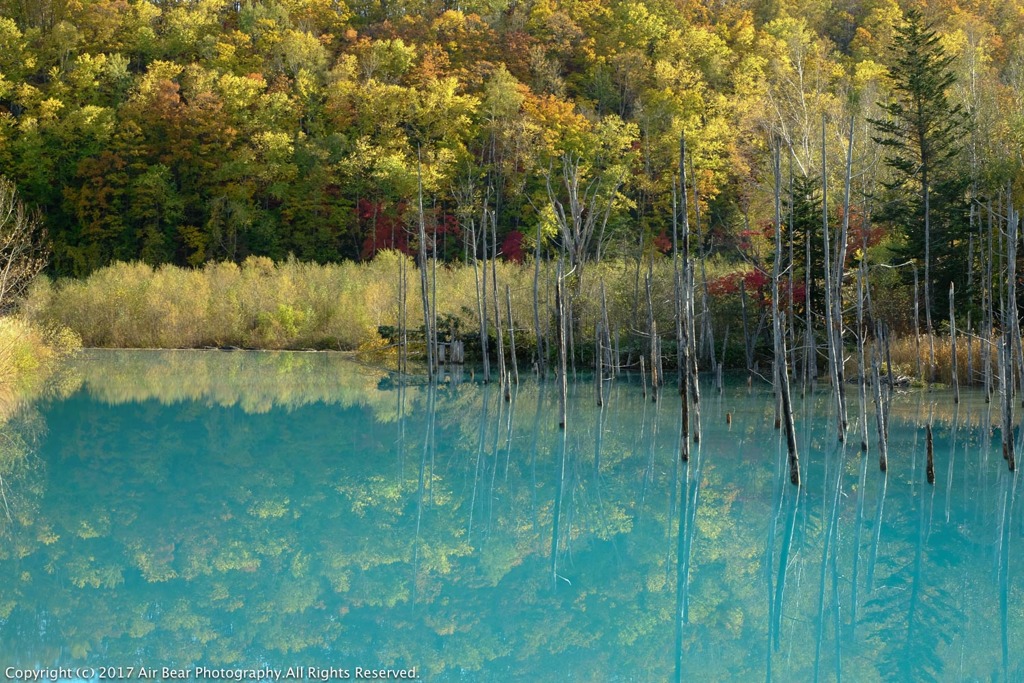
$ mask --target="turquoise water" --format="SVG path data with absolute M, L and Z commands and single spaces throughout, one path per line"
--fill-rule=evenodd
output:
M 862 457 L 857 426 L 845 448 L 836 442 L 827 393 L 796 401 L 804 487 L 792 488 L 768 392 L 737 385 L 719 395 L 704 387 L 702 442 L 689 463 L 679 463 L 679 398 L 643 399 L 638 382 L 615 381 L 604 409 L 597 409 L 590 381 L 573 384 L 567 432 L 557 430 L 555 392 L 527 378 L 507 404 L 496 387 L 465 381 L 440 387 L 402 386 L 390 374 L 324 354 L 185 352 L 93 352 L 74 362 L 56 395 L 19 408 L 3 428 L 0 464 L 4 495 L 0 512 L 0 667 L 60 667 L 87 678 L 91 669 L 139 681 L 139 669 L 186 668 L 192 680 L 227 677 L 232 669 L 310 667 L 339 669 L 411 669 L 429 681 L 904 680 L 1021 680 L 1023 503 L 1017 478 L 1007 471 L 987 403 L 969 393 L 956 409 L 946 393 L 906 393 L 893 399 L 888 477 L 879 473 L 872 419 L 869 454 Z M 926 484 L 924 423 L 932 413 L 937 482 Z

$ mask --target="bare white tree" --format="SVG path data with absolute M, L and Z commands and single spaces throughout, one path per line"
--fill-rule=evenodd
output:
M 613 208 L 616 196 L 623 182 L 625 169 L 616 177 L 604 177 L 595 173 L 592 178 L 586 179 L 585 162 L 581 155 L 567 152 L 561 156 L 562 188 L 556 188 L 557 183 L 553 183 L 551 169 L 546 175 L 546 189 L 554 212 L 557 225 L 572 267 L 581 266 L 586 260 L 588 252 L 596 234 L 598 241 L 598 254 L 600 254 L 600 245 Z
M 14 183 L 0 176 L 0 313 L 9 312 L 25 292 L 29 284 L 42 270 L 48 262 L 50 253 L 46 240 L 45 232 L 37 215 L 28 213 L 18 197 Z

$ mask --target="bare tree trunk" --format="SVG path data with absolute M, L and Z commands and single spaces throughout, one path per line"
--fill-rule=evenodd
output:
M 744 279 L 740 278 L 741 314 L 743 326 L 746 368 L 748 373 L 748 384 L 752 376 L 753 368 L 753 343 L 750 335 L 747 308 L 747 299 Z
M 701 346 L 706 349 L 710 367 L 714 368 L 716 363 L 714 341 L 714 331 L 710 311 L 710 296 L 706 271 L 706 261 L 703 251 L 703 238 L 701 232 L 700 204 L 699 200 L 697 175 L 694 171 L 692 154 L 689 161 L 692 182 L 695 232 L 697 241 L 702 250 L 699 255 L 701 272 L 702 291 Z M 692 289 L 691 297 L 695 295 L 696 290 Z M 694 353 L 696 353 L 696 344 L 694 344 Z
M 890 397 L 895 388 L 895 383 L 893 366 L 891 356 L 891 336 L 888 323 L 883 322 L 882 326 L 884 342 L 884 349 L 887 373 L 887 381 Z
M 685 396 L 687 368 L 684 361 L 687 348 L 685 341 L 682 283 L 682 277 L 680 271 L 679 237 L 678 233 L 679 221 L 679 208 L 677 204 L 677 190 L 673 181 L 672 196 L 672 254 L 673 276 L 673 297 L 675 332 L 677 342 L 676 347 L 677 378 L 678 390 L 681 396 Z M 682 210 L 685 215 L 686 209 L 685 179 L 679 184 L 683 188 L 682 197 Z M 683 425 L 683 431 L 687 431 L 687 426 Z M 682 411 L 687 412 L 685 406 Z
M 559 361 L 559 371 L 558 375 L 559 387 L 559 426 L 562 430 L 566 429 L 567 399 L 567 367 L 566 332 L 567 326 L 565 312 L 565 302 L 562 263 L 560 259 L 557 267 L 555 297 Z
M 795 331 L 796 327 L 794 285 L 794 278 L 796 270 L 795 259 L 795 248 L 793 198 L 793 151 L 790 145 L 789 150 L 788 185 L 788 194 L 789 202 L 787 215 L 788 241 L 788 290 L 787 323 L 788 340 L 790 356 L 789 365 L 792 378 L 796 380 L 797 366 L 796 340 Z
M 1007 222 L 1006 257 L 1007 276 L 1006 281 L 1006 295 L 1002 321 L 1004 333 L 1003 373 L 1004 395 L 1004 437 L 1009 471 L 1015 471 L 1015 447 L 1013 435 L 1013 413 L 1012 402 L 1014 367 L 1013 348 L 1016 334 L 1019 330 L 1019 325 L 1016 301 L 1016 261 L 1017 221 L 1008 201 Z
M 837 435 L 840 442 L 844 441 L 846 425 L 840 379 L 839 366 L 841 362 L 841 349 L 836 348 L 837 337 L 835 333 L 835 326 L 833 302 L 833 278 L 831 268 L 832 257 L 829 242 L 830 229 L 828 223 L 828 211 L 827 204 L 828 198 L 827 165 L 825 141 L 825 116 L 822 115 L 822 176 L 823 198 L 822 205 L 823 223 L 824 269 L 825 281 L 826 337 L 830 375 L 837 411 Z
M 399 253 L 398 305 L 399 307 L 398 314 L 399 358 L 399 371 L 403 374 L 407 372 L 408 343 L 407 332 L 406 312 L 407 308 L 406 303 L 407 295 L 406 291 L 407 287 L 406 258 L 405 254 Z
M 506 283 L 506 296 L 508 316 L 508 326 L 510 337 L 510 354 L 512 365 L 513 380 L 517 386 L 519 383 L 519 374 L 515 340 L 514 323 L 512 311 L 510 286 Z
M 982 326 L 985 339 L 985 401 L 989 402 L 994 391 L 994 381 L 992 363 L 992 349 L 994 325 L 994 300 L 992 270 L 994 259 L 994 248 L 993 217 L 991 199 L 987 204 L 988 244 L 988 257 L 986 261 L 986 276 L 985 291 L 988 292 L 985 313 L 985 321 Z
M 424 329 L 428 370 L 428 376 L 433 382 L 436 375 L 436 361 L 435 350 L 432 346 L 431 322 L 431 309 L 430 305 L 427 272 L 427 250 L 425 224 L 423 204 L 423 191 L 421 169 L 418 150 L 417 172 L 418 192 L 418 214 L 419 242 L 421 293 L 423 309 Z
M 50 248 L 45 231 L 41 226 L 41 216 L 26 211 L 13 182 L 0 177 L 0 314 L 10 312 L 35 278 L 45 268 L 50 256 Z
M 504 394 L 507 401 L 511 399 L 506 366 L 503 329 L 501 319 L 499 291 L 497 279 L 497 267 L 498 249 L 496 231 L 496 216 L 492 211 L 491 218 L 492 242 L 491 277 L 492 285 L 491 289 L 493 301 L 497 346 L 499 377 L 499 381 L 504 390 Z
M 673 187 L 673 267 L 675 319 L 677 350 L 678 390 L 681 402 L 680 456 L 683 461 L 689 460 L 689 435 L 690 427 L 689 404 L 689 388 L 688 383 L 690 370 L 688 325 L 685 319 L 688 311 L 683 290 L 688 256 L 688 215 L 687 186 L 685 172 L 685 136 L 680 135 L 679 182 L 681 206 L 676 208 L 676 191 Z M 682 222 L 682 254 L 683 264 L 681 273 L 679 261 L 678 228 Z
M 1006 294 L 999 293 L 999 308 L 1001 312 L 1002 340 L 999 356 L 999 380 L 1002 402 L 1002 455 L 1006 460 L 1011 472 L 1016 469 L 1017 463 L 1014 451 L 1014 406 L 1013 402 L 1014 380 L 1013 324 L 1010 317 L 1017 315 L 1017 289 L 1014 280 L 1017 275 L 1017 222 L 1008 221 L 1007 247 L 1007 265 Z
M 857 332 L 858 354 L 858 383 L 860 408 L 859 413 L 861 425 L 862 437 L 861 450 L 865 453 L 868 449 L 868 432 L 866 404 L 867 400 L 866 390 L 867 378 L 865 348 L 866 327 L 864 323 L 864 310 L 865 264 L 863 259 L 858 271 L 857 290 Z
M 724 390 L 723 370 L 726 354 L 729 327 L 727 324 L 726 326 L 723 337 L 722 353 L 721 360 L 719 360 L 715 369 L 715 383 L 717 391 L 720 396 Z
M 647 397 L 647 382 L 645 366 L 645 359 L 642 353 L 639 360 L 642 388 L 642 395 L 645 400 Z
M 1017 359 L 1019 390 L 1021 397 L 1022 406 L 1024 406 L 1024 341 L 1022 337 L 1020 322 L 1020 317 L 1018 312 L 1015 279 L 1009 281 L 1012 288 L 1009 304 L 1011 313 L 1012 328 Z M 1019 239 L 1019 215 L 1013 206 L 1012 191 L 1012 185 L 1009 185 L 1007 196 L 1007 216 L 1010 238 L 1013 243 L 1012 257 L 1014 261 L 1014 278 L 1015 274 L 1017 243 Z
M 660 376 L 659 378 L 658 343 L 657 325 L 654 315 L 651 288 L 651 276 L 649 272 L 645 282 L 648 308 L 648 326 L 652 400 L 657 401 L 659 392 Z
M 966 329 L 967 341 L 967 380 L 966 382 L 969 387 L 974 385 L 975 380 L 975 374 L 973 348 L 973 344 L 974 336 L 972 328 L 971 312 L 969 309 L 967 317 Z
M 918 376 L 921 380 L 925 379 L 923 372 L 920 344 L 920 339 L 921 335 L 919 323 L 919 293 L 918 274 L 917 267 L 914 265 L 914 316 L 915 338 L 915 347 L 917 363 L 917 370 Z
M 602 323 L 599 319 L 595 325 L 594 363 L 595 367 L 594 380 L 596 395 L 596 404 L 599 408 L 603 406 L 603 381 L 604 369 L 603 365 L 602 334 Z
M 876 423 L 878 435 L 879 453 L 879 465 L 882 472 L 887 472 L 887 425 L 885 405 L 882 394 L 882 387 L 879 364 L 880 349 L 876 348 L 872 354 L 872 367 L 876 414 Z
M 692 432 L 694 443 L 700 444 L 701 430 L 700 395 L 699 380 L 698 357 L 696 346 L 696 339 L 694 301 L 695 288 L 693 263 L 691 262 L 687 269 L 689 276 L 689 283 L 685 290 L 687 294 L 686 300 L 688 313 L 687 317 L 689 346 L 689 370 L 690 374 L 689 383 L 690 399 L 692 406 Z
M 800 486 L 799 460 L 790 393 L 785 336 L 783 329 L 782 314 L 779 307 L 779 284 L 782 255 L 781 230 L 781 174 L 778 142 L 774 146 L 775 206 L 775 256 L 772 281 L 772 308 L 775 354 L 775 377 L 782 404 L 782 418 L 785 425 L 790 469 L 790 477 L 792 484 Z
M 479 307 L 480 315 L 480 342 L 483 364 L 484 382 L 488 383 L 490 379 L 490 363 L 488 345 L 487 279 L 487 221 L 489 213 L 487 207 L 487 199 L 485 199 L 481 217 L 482 261 L 482 278 Z
M 959 403 L 959 384 L 958 379 L 957 356 L 956 323 L 955 318 L 954 285 L 951 281 L 949 292 L 949 320 L 950 334 L 951 356 L 951 381 L 953 388 L 953 397 L 954 403 Z
M 805 318 L 803 383 L 801 389 L 802 396 L 806 394 L 807 387 L 817 378 L 817 352 L 813 326 L 812 291 L 812 275 L 811 270 L 812 248 L 812 238 L 808 229 L 805 233 L 805 271 L 804 275 L 805 285 L 804 301 L 805 309 Z M 794 201 L 791 197 L 791 206 Z
M 434 365 L 436 374 L 440 374 L 440 364 L 439 360 L 440 352 L 438 341 L 437 300 L 437 229 L 435 220 L 432 238 L 431 265 L 431 332 L 430 343 L 433 350 Z
M 540 268 L 541 246 L 541 224 L 538 220 L 537 229 L 534 261 L 533 300 L 534 330 L 535 332 L 535 366 L 539 375 L 542 377 L 546 376 L 546 359 L 543 350 L 543 346 L 540 323 L 539 308 L 539 290 Z
M 928 384 L 935 382 L 936 366 L 934 344 L 934 329 L 932 324 L 931 303 L 931 281 L 930 276 L 931 256 L 930 205 L 930 190 L 928 176 L 929 164 L 925 162 L 921 164 L 922 178 L 922 185 L 924 209 L 925 247 L 925 281 L 924 285 L 926 322 L 929 344 L 929 369 Z
M 802 396 L 806 394 L 807 388 L 817 378 L 817 351 L 813 325 L 813 309 L 811 304 L 812 282 L 811 272 L 812 240 L 809 231 L 805 235 L 805 291 L 804 295 L 805 315 L 803 374 L 803 380 L 801 390 Z
M 844 433 L 848 426 L 847 403 L 845 390 L 844 345 L 843 340 L 844 334 L 842 289 L 848 246 L 849 224 L 851 196 L 854 132 L 854 117 L 851 116 L 844 185 L 843 217 L 840 236 L 836 249 L 834 292 L 832 299 L 834 309 L 833 318 L 833 328 L 835 336 L 835 345 L 837 356 L 837 371 L 842 409 L 842 418 Z
M 614 341 L 614 362 L 615 376 L 621 373 L 620 330 L 616 325 Z
M 614 350 L 614 354 L 616 358 L 613 363 L 613 350 L 611 332 L 611 327 L 609 322 L 606 293 L 603 278 L 600 283 L 601 295 L 601 313 L 604 333 L 605 335 L 605 364 L 608 370 L 609 375 L 614 378 L 618 372 L 618 362 L 617 358 L 618 352 L 618 334 L 616 330 L 616 336 Z

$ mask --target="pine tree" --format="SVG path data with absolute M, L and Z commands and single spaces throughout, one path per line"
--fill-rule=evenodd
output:
M 966 195 L 969 179 L 956 168 L 955 161 L 962 151 L 961 139 L 967 120 L 961 106 L 951 102 L 946 93 L 957 79 L 950 68 L 954 58 L 945 53 L 932 26 L 925 24 L 919 11 L 909 10 L 904 25 L 898 27 L 894 45 L 895 57 L 889 71 L 894 87 L 892 99 L 881 105 L 887 118 L 870 120 L 879 135 L 873 139 L 887 150 L 885 163 L 895 172 L 885 188 L 891 193 L 882 216 L 892 224 L 906 226 L 906 243 L 898 257 L 923 260 L 926 319 L 928 330 L 932 331 L 931 311 L 941 311 L 948 307 L 948 283 L 954 280 L 958 291 L 963 291 L 966 281 L 966 250 L 961 248 L 969 227 Z M 940 301 L 933 298 L 932 291 L 937 291 Z
M 823 266 L 820 177 L 795 175 L 793 179 L 792 195 L 788 209 L 791 214 L 791 225 L 784 226 L 784 236 L 788 241 L 791 228 L 793 234 L 795 262 L 793 276 L 802 285 L 807 281 L 806 274 L 810 273 L 810 286 L 804 293 L 804 308 L 818 321 L 823 320 L 825 308 Z

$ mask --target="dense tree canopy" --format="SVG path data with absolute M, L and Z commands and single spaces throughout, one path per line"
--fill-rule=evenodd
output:
M 841 173 L 851 117 L 864 130 L 899 102 L 900 35 L 909 15 L 933 26 L 954 80 L 940 84 L 949 102 L 969 115 L 964 149 L 942 164 L 978 197 L 1018 178 L 1024 104 L 1019 95 L 1024 10 L 1005 4 L 879 0 L 863 3 L 704 3 L 621 0 L 539 0 L 531 3 L 291 0 L 163 2 L 128 0 L 0 0 L 0 163 L 29 205 L 42 210 L 52 241 L 57 274 L 85 274 L 116 259 L 191 264 L 261 255 L 323 261 L 370 257 L 381 248 L 411 249 L 410 214 L 416 205 L 417 156 L 422 159 L 429 233 L 445 234 L 449 259 L 465 249 L 459 228 L 487 202 L 511 256 L 542 226 L 551 242 L 575 241 L 551 205 L 566 202 L 574 184 L 593 201 L 581 205 L 577 221 L 598 220 L 590 239 L 569 245 L 580 258 L 640 252 L 668 234 L 680 133 L 688 140 L 701 208 L 704 247 L 735 258 L 752 227 L 771 217 L 768 137 L 780 136 L 790 148 L 794 175 L 821 178 L 820 125 L 827 120 L 828 176 Z M 859 204 L 885 194 L 873 181 L 894 179 L 899 169 L 885 169 L 878 145 L 864 132 L 855 134 Z M 895 240 L 908 227 L 893 219 Z

